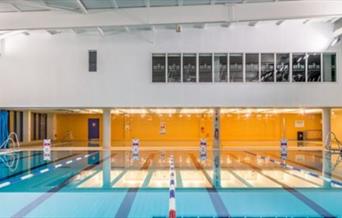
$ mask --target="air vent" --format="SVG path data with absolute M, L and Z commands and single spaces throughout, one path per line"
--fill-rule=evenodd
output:
M 89 50 L 89 72 L 97 72 L 97 51 L 95 50 Z

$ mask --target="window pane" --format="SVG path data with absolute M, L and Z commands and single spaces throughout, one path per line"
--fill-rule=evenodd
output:
M 216 54 L 214 58 L 214 81 L 217 82 L 226 82 L 227 80 L 227 55 L 225 54 Z
M 165 54 L 153 54 L 152 61 L 152 82 L 164 82 L 166 81 L 166 77 L 165 75 L 166 71 L 165 64 Z
M 274 54 L 261 54 L 261 81 L 264 82 L 274 82 Z
M 199 82 L 212 82 L 212 55 L 210 54 L 200 54 L 199 57 Z
M 277 62 L 276 69 L 276 81 L 279 82 L 288 82 L 289 80 L 289 54 L 277 54 L 276 57 L 276 64 Z
M 243 82 L 243 55 L 241 54 L 230 54 L 230 81 L 233 82 Z
M 323 57 L 323 81 L 328 82 L 336 82 L 336 54 L 324 54 Z
M 296 53 L 298 54 L 293 54 L 292 59 L 292 81 L 295 82 L 304 82 L 306 81 L 305 70 L 306 72 L 305 65 L 305 54 L 303 53 Z
M 321 56 L 322 55 L 313 53 L 314 54 L 308 54 L 308 81 L 311 82 L 317 82 L 321 81 Z
M 179 54 L 169 54 L 168 57 L 168 82 L 180 82 L 181 80 L 181 55 Z
M 184 54 L 183 57 L 183 82 L 196 82 L 196 54 Z
M 259 81 L 259 54 L 246 54 L 246 81 L 249 82 L 254 82 Z

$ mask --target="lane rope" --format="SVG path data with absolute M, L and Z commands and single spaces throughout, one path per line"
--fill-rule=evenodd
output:
M 176 207 L 175 190 L 176 185 L 175 180 L 175 170 L 174 159 L 173 155 L 170 155 L 170 177 L 169 194 L 169 218 L 176 218 Z
M 331 183 L 337 186 L 342 187 L 342 183 L 341 181 L 326 177 L 318 174 L 318 173 L 307 170 L 306 169 L 290 165 L 286 163 L 285 166 L 283 165 L 282 161 L 277 160 L 270 157 L 265 156 L 257 154 L 254 154 L 258 157 L 257 158 L 267 161 L 269 161 L 274 164 L 279 165 L 282 167 L 284 167 L 290 170 L 294 170 L 303 173 L 312 177 L 319 178 L 326 181 Z
M 25 175 L 19 175 L 12 178 L 8 180 L 1 183 L 0 184 L 0 189 L 22 181 L 25 180 L 30 179 L 34 177 L 45 173 L 50 172 L 61 167 L 68 165 L 72 163 L 76 163 L 76 162 L 87 158 L 92 156 L 96 154 L 96 152 L 92 152 L 94 153 L 84 155 L 80 155 L 76 156 L 76 158 L 70 160 L 60 161 L 56 163 L 52 163 L 47 166 L 40 167 L 36 169 Z

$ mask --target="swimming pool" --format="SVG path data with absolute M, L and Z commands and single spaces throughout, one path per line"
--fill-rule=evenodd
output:
M 52 161 L 44 161 L 42 151 L 29 150 L 0 155 L 0 197 L 2 201 L 0 213 L 0 217 L 121 217 L 167 217 L 169 208 L 169 156 L 174 155 L 176 180 L 176 205 L 177 217 L 333 217 L 342 216 L 342 182 L 342 166 L 339 155 L 320 151 L 289 151 L 286 167 L 281 164 L 279 151 L 208 151 L 207 159 L 201 162 L 198 150 L 176 151 L 141 151 L 139 160 L 132 160 L 131 151 L 107 151 L 97 150 L 52 151 Z

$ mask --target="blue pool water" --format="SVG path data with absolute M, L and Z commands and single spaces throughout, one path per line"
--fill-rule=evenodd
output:
M 44 161 L 42 151 L 23 151 L 14 153 L 0 155 L 0 199 L 2 199 L 0 217 L 30 217 L 34 218 L 59 217 L 167 217 L 169 208 L 169 192 L 168 188 L 169 172 L 168 158 L 172 153 L 175 157 L 176 173 L 176 205 L 177 217 L 337 217 L 342 216 L 342 196 L 340 156 L 316 151 L 291 151 L 288 156 L 287 163 L 288 168 L 282 167 L 279 163 L 280 157 L 277 151 L 222 151 L 217 154 L 209 151 L 207 160 L 200 161 L 198 151 L 168 152 L 145 151 L 140 153 L 140 160 L 132 160 L 130 151 L 53 151 L 51 161 Z M 212 161 L 219 155 L 219 163 Z

